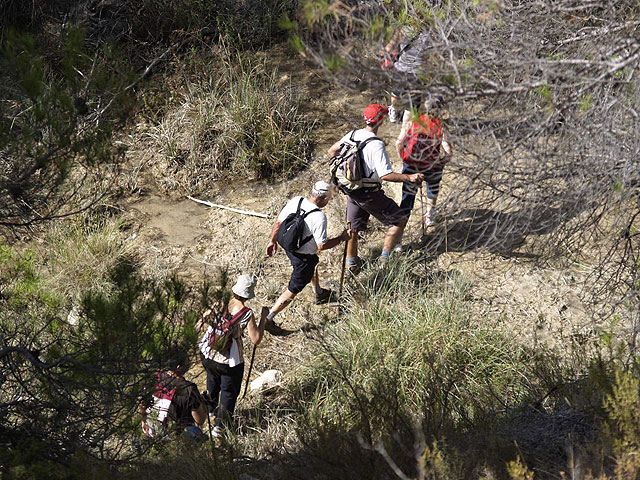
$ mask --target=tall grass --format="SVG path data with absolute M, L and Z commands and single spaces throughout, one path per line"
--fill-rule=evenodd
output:
M 78 218 L 51 224 L 47 230 L 45 240 L 48 249 L 40 251 L 39 260 L 46 273 L 43 277 L 49 289 L 72 301 L 80 291 L 95 290 L 102 290 L 109 287 L 108 272 L 123 259 L 132 255 L 131 244 L 127 242 L 127 234 L 123 230 L 123 222 L 116 219 L 91 220 L 88 216 L 86 219 Z
M 148 134 L 160 156 L 160 163 L 155 166 L 160 182 L 167 190 L 180 189 L 195 193 L 211 188 L 214 181 L 231 177 L 256 179 L 289 177 L 306 165 L 311 154 L 313 122 L 304 114 L 300 97 L 288 83 L 280 83 L 277 70 L 270 67 L 266 61 L 253 54 L 226 51 L 221 54 L 211 54 L 206 63 L 192 70 L 182 92 L 179 106 L 167 114 Z
M 356 432 L 361 444 L 385 452 L 411 474 L 417 467 L 415 446 L 422 441 L 421 455 L 437 441 L 464 443 L 460 437 L 466 432 L 481 432 L 500 413 L 515 407 L 537 393 L 525 377 L 534 364 L 534 355 L 504 334 L 484 327 L 482 320 L 472 318 L 465 300 L 470 285 L 458 275 L 424 278 L 413 273 L 411 263 L 399 262 L 390 271 L 373 273 L 352 291 L 347 315 L 335 324 L 321 342 L 313 363 L 305 367 L 294 391 L 301 410 L 300 438 L 303 444 L 318 446 L 318 439 L 328 435 L 334 444 Z M 359 455 L 371 455 L 361 448 Z

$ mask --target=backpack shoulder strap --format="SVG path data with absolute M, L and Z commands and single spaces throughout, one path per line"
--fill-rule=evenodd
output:
M 297 207 L 296 214 L 300 214 L 301 208 L 302 203 L 304 199 L 304 197 L 301 197 L 300 199 Z
M 308 211 L 303 214 L 302 213 L 302 218 L 306 218 L 306 216 L 312 213 L 322 211 L 318 208 L 314 208 L 314 209 Z
M 360 143 L 358 148 L 361 150 L 370 142 L 376 140 L 378 140 L 384 143 L 384 141 L 376 136 L 372 136 L 374 137 L 370 137 Z
M 246 312 L 250 310 L 248 306 L 244 306 L 239 312 L 234 315 L 233 316 L 230 321 L 231 324 L 234 325 L 246 314 Z

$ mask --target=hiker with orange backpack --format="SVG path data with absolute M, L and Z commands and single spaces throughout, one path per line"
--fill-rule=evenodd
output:
M 436 207 L 437 198 L 445 164 L 449 161 L 452 153 L 451 147 L 447 140 L 447 136 L 439 116 L 444 103 L 441 96 L 430 96 L 425 102 L 426 113 L 422 114 L 416 121 L 412 121 L 410 116 L 405 116 L 402 128 L 395 144 L 399 156 L 403 162 L 402 174 L 423 173 L 427 192 L 427 204 L 423 219 L 425 227 L 434 225 L 439 213 Z M 408 216 L 413 208 L 418 187 L 415 183 L 403 182 L 400 208 Z
M 246 329 L 253 344 L 258 345 L 263 337 L 267 310 L 263 309 L 260 322 L 256 324 L 254 311 L 245 305 L 246 301 L 255 297 L 254 289 L 257 282 L 255 275 L 240 275 L 232 289 L 233 296 L 226 305 L 217 305 L 212 309 L 206 310 L 196 324 L 196 329 L 205 332 L 199 344 L 201 360 L 207 376 L 207 387 L 210 416 L 216 413 L 212 436 L 217 437 L 223 433 L 223 425 L 231 423 L 237 399 L 240 393 L 244 370 L 242 333 Z

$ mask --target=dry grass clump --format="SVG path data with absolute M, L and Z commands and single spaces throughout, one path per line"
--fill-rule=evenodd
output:
M 128 241 L 123 222 L 117 219 L 110 218 L 93 221 L 76 218 L 71 220 L 50 224 L 45 236 L 46 251 L 42 251 L 39 255 L 46 274 L 42 276 L 49 289 L 60 294 L 68 300 L 73 300 L 80 291 L 96 290 L 100 291 L 109 287 L 108 272 L 126 257 L 130 257 L 132 253 L 131 245 Z
M 215 180 L 233 177 L 246 179 L 287 178 L 307 164 L 312 151 L 311 130 L 314 123 L 302 112 L 302 100 L 290 85 L 279 82 L 277 70 L 271 68 L 265 60 L 249 53 L 224 52 L 210 53 L 205 66 L 199 65 L 183 88 L 178 107 L 171 111 L 155 126 L 148 130 L 147 135 L 151 140 L 151 148 L 158 151 L 160 161 L 153 167 L 161 185 L 166 191 L 177 189 L 191 193 L 199 193 L 211 188 Z

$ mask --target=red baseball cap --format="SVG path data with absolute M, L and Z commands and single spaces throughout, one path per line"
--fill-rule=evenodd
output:
M 381 123 L 385 115 L 388 114 L 388 108 L 385 106 L 377 104 L 369 104 L 364 111 L 364 119 L 366 124 L 371 126 L 375 126 L 380 123 Z

